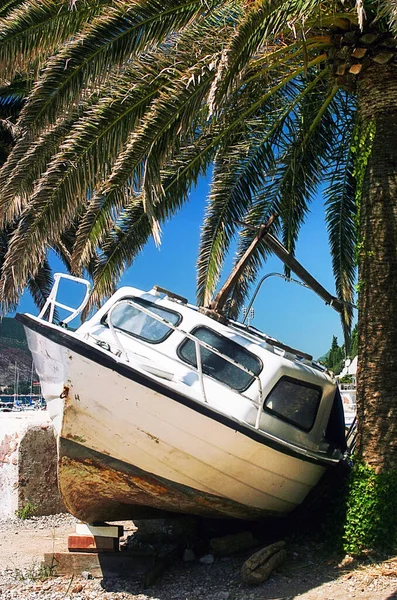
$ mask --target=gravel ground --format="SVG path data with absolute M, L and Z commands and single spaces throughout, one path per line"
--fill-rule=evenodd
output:
M 40 564 L 45 552 L 66 550 L 68 534 L 74 532 L 76 520 L 69 515 L 54 515 L 22 521 L 18 519 L 0 520 L 0 600 L 100 600 L 254 600 L 344 600 L 351 598 L 362 600 L 397 600 L 397 558 L 379 563 L 359 565 L 346 559 L 338 564 L 322 546 L 307 542 L 303 545 L 293 544 L 288 545 L 288 558 L 285 564 L 272 574 L 269 580 L 257 587 L 249 587 L 240 580 L 240 568 L 247 554 L 230 558 L 216 558 L 212 564 L 205 564 L 197 560 L 188 563 L 178 560 L 149 587 L 145 590 L 141 579 L 90 579 L 88 573 L 83 576 L 47 577 Z M 125 529 L 133 531 L 133 524 L 128 522 Z

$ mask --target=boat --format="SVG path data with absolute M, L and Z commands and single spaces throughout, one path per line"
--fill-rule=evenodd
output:
M 352 360 L 348 358 L 345 361 L 344 367 L 341 373 L 336 376 L 338 383 L 342 399 L 342 403 L 344 411 L 346 428 L 349 429 L 355 423 L 357 410 L 356 401 L 356 374 L 357 370 L 358 356 L 355 356 Z
M 249 325 L 226 319 L 212 310 L 201 310 L 177 294 L 156 286 L 147 292 L 130 286 L 120 288 L 96 313 L 74 330 L 68 324 L 83 311 L 90 294 L 90 282 L 65 274 L 56 274 L 54 287 L 39 315 L 20 314 L 16 317 L 24 326 L 45 401 L 57 435 L 59 488 L 67 509 L 80 520 L 88 522 L 154 517 L 174 513 L 252 520 L 285 516 L 299 505 L 328 469 L 339 464 L 346 448 L 343 409 L 339 390 L 334 377 L 307 354 L 282 343 Z M 58 299 L 59 281 L 68 279 L 85 287 L 85 297 L 78 308 L 67 306 Z M 60 323 L 55 318 L 59 307 L 71 314 Z
M 10 412 L 13 410 L 14 400 L 13 396 L 7 395 L 2 395 L 4 396 L 0 396 L 0 412 Z
M 356 404 L 356 387 L 355 383 L 340 383 L 339 387 L 342 399 L 343 411 L 344 409 L 345 424 L 346 428 L 350 428 L 356 418 L 357 407 Z

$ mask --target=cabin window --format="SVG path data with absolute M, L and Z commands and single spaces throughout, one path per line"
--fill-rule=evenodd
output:
M 201 347 L 201 357 L 203 372 L 204 373 L 240 392 L 245 390 L 254 382 L 254 377 L 239 368 L 213 352 Z M 229 357 L 251 371 L 257 376 L 262 369 L 262 363 L 259 358 L 237 343 L 227 338 L 204 326 L 200 326 L 192 330 L 192 334 L 200 340 L 215 348 L 225 355 Z M 180 345 L 178 349 L 178 356 L 185 362 L 192 365 L 197 368 L 195 344 L 191 339 L 185 339 Z
M 122 302 L 113 309 L 111 316 L 113 326 L 118 329 L 126 333 L 150 343 L 161 343 L 171 334 L 173 330 L 165 324 L 146 314 L 137 307 L 127 303 Z M 177 325 L 181 322 L 182 318 L 180 314 L 159 306 L 153 303 L 140 298 L 130 298 L 134 303 L 138 304 L 175 325 Z
M 317 413 L 320 402 L 322 391 L 320 387 L 285 376 L 280 379 L 267 397 L 264 407 L 265 410 L 274 414 L 280 418 L 305 431 L 309 431 L 313 426 Z

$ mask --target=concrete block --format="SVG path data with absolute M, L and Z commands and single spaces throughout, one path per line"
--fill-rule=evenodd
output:
M 2 500 L 0 504 L 0 518 L 14 517 L 17 511 L 22 509 L 29 503 L 34 509 L 34 514 L 39 516 L 63 512 L 67 512 L 59 493 L 57 485 L 57 453 L 53 427 L 46 411 L 31 411 L 15 413 L 0 413 L 0 496 Z

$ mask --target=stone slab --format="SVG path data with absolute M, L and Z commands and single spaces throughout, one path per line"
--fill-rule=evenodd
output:
M 14 517 L 16 512 L 24 508 L 28 503 L 34 510 L 33 514 L 39 516 L 67 512 L 57 488 L 57 459 L 56 442 L 52 425 L 47 411 L 24 411 L 16 413 L 0 413 L 0 518 Z

